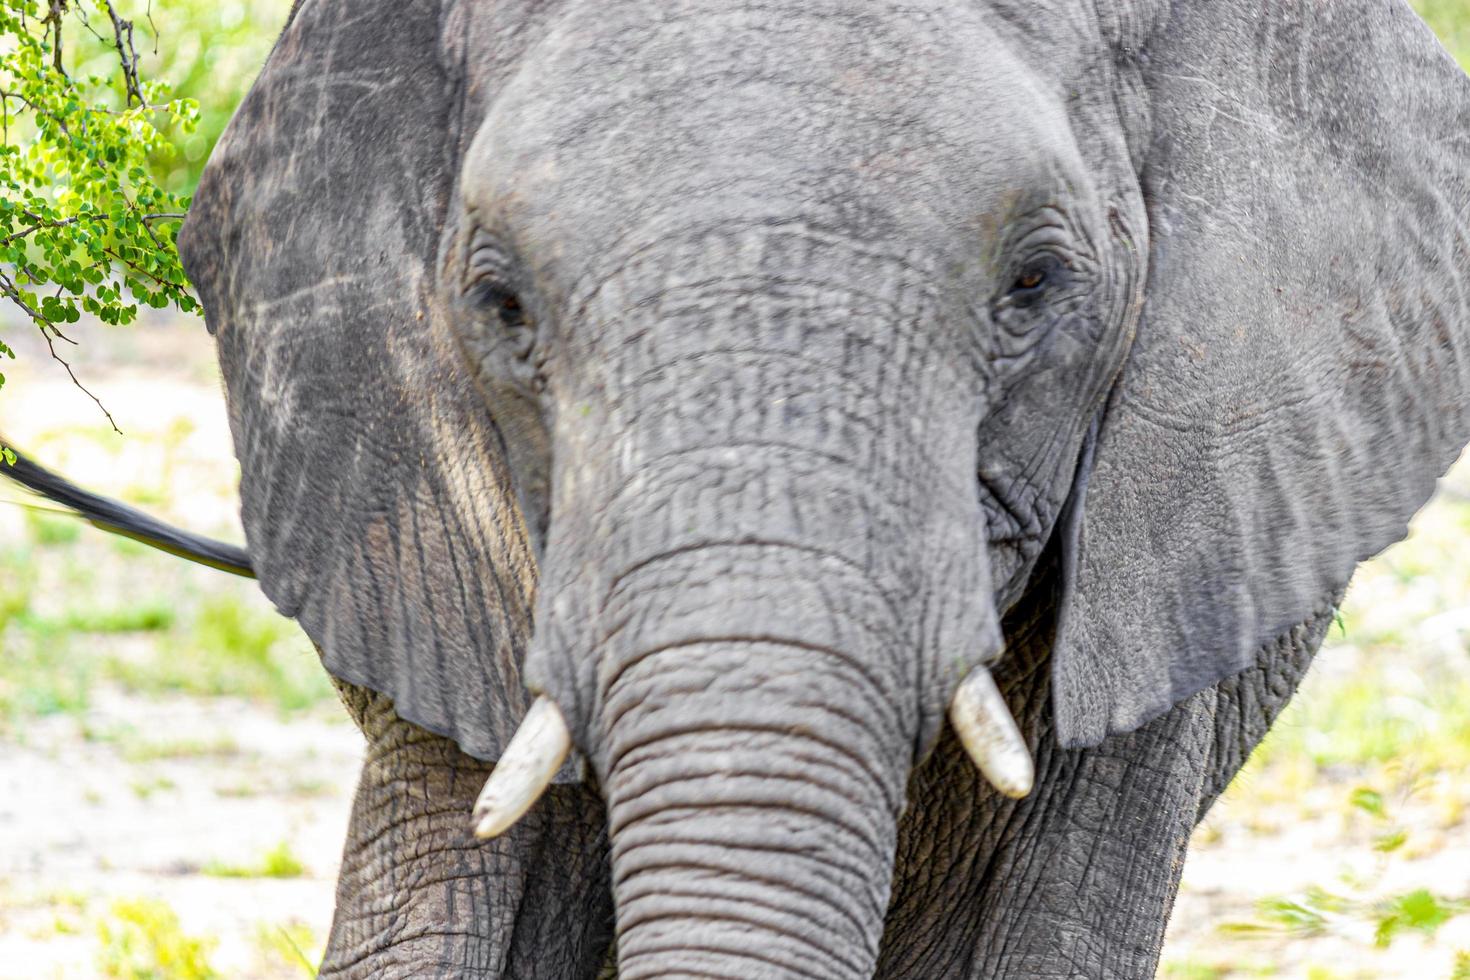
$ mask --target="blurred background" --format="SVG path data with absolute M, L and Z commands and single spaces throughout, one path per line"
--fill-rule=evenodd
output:
M 11 487 L 0 487 L 0 978 L 89 977 L 180 979 L 312 977 L 330 921 L 335 873 L 362 746 L 303 635 L 248 582 L 171 558 L 49 512 Z M 1161 969 L 1164 978 L 1470 978 L 1470 518 L 1469 460 L 1452 472 L 1404 542 L 1359 571 L 1337 625 L 1296 700 L 1195 836 Z M 18 350 L 0 398 L 0 426 L 13 443 L 80 482 L 197 531 L 238 541 L 237 480 L 211 341 L 196 318 L 150 310 L 131 328 L 76 323 L 74 368 L 118 420 L 121 436 L 53 361 L 30 323 L 0 307 L 0 338 Z M 150 11 L 161 41 L 145 55 L 144 71 L 201 103 L 201 126 L 179 140 L 181 154 L 155 162 L 161 181 L 188 194 L 215 140 L 263 62 L 290 0 L 157 0 Z M 1470 0 L 1418 0 L 1415 5 L 1464 64 L 1470 64 Z

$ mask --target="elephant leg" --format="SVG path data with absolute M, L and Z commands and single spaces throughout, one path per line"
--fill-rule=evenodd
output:
M 899 858 L 878 978 L 905 978 L 1152 978 L 1196 813 L 1203 761 L 1208 756 L 1211 730 L 1201 710 L 1178 710 L 1145 730 L 1095 751 L 1065 752 L 1054 748 L 1038 752 L 1038 785 L 1044 791 L 1020 802 L 1003 801 L 987 786 L 953 736 L 948 734 L 911 783 L 911 803 L 900 829 Z
M 1154 977 L 1192 830 L 1294 693 L 1331 621 L 1331 608 L 1259 651 L 1256 666 L 1194 697 L 1138 731 L 1083 750 L 1061 750 L 1050 727 L 1049 660 L 1053 604 L 1045 600 L 1007 625 L 1012 655 L 998 678 L 1037 756 L 1036 790 L 1022 802 L 1003 799 L 986 784 L 950 732 L 909 782 L 909 805 L 900 825 L 897 868 L 886 924 L 879 978 L 1105 977 L 1125 980 Z
M 354 804 L 338 887 L 336 911 L 321 975 L 334 978 L 505 978 L 559 980 L 597 977 L 611 945 L 612 923 L 604 808 L 596 793 L 582 785 L 556 785 L 509 833 L 490 841 L 477 841 L 470 832 L 470 808 L 491 766 L 461 753 L 452 742 L 396 718 L 388 698 L 341 684 L 342 696 L 368 739 L 368 750 Z

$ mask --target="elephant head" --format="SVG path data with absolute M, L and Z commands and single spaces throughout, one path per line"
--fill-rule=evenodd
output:
M 503 828 L 548 780 L 595 780 L 607 804 L 621 976 L 868 976 L 876 961 L 907 780 L 952 715 L 975 755 L 1009 791 L 1024 792 L 1030 774 L 985 668 L 1006 656 L 1001 617 L 1035 587 L 1042 553 L 1057 549 L 1061 598 L 1048 686 L 1056 740 L 1079 747 L 1130 731 L 1229 676 L 1336 600 L 1358 562 L 1396 540 L 1470 433 L 1470 329 L 1467 325 L 1470 84 L 1402 2 L 895 3 L 529 0 L 304 1 L 208 166 L 181 244 L 219 345 L 242 477 L 244 523 L 263 588 L 315 640 L 332 675 L 391 697 L 399 715 L 500 766 L 485 829 Z

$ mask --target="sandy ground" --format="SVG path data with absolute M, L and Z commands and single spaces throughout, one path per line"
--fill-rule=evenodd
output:
M 185 933 L 221 937 L 213 963 L 226 976 L 301 976 L 286 963 L 262 963 L 257 932 L 284 924 L 306 923 L 313 936 L 324 936 L 331 917 L 332 890 L 361 743 L 353 727 L 316 721 L 285 721 L 237 700 L 172 698 L 148 702 L 106 695 L 88 714 L 87 724 L 182 732 L 205 743 L 228 744 L 228 749 L 184 758 L 129 762 L 114 745 L 80 738 L 72 719 L 42 719 L 28 734 L 29 746 L 7 746 L 0 762 L 0 932 L 0 976 L 20 979 L 48 975 L 83 978 L 96 972 L 96 934 L 80 926 L 72 933 L 55 928 L 74 896 L 100 907 L 106 898 L 146 896 L 164 901 L 177 912 Z M 285 839 L 308 869 L 299 879 L 217 878 L 199 874 L 208 861 L 250 862 Z
M 0 742 L 0 978 L 98 976 L 99 927 L 115 899 L 155 898 L 174 909 L 184 934 L 218 940 L 209 961 L 222 977 L 300 977 L 308 971 L 275 949 L 284 929 L 318 947 L 330 924 L 335 876 L 362 749 L 361 737 L 335 703 L 285 717 L 271 706 L 238 697 L 144 696 L 103 685 L 85 712 L 28 719 L 23 730 Z M 47 459 L 97 489 L 155 488 L 151 509 L 186 526 L 239 541 L 234 466 L 209 337 L 187 322 L 169 330 L 141 328 L 96 334 L 76 357 L 77 369 L 117 418 L 127 437 L 108 435 L 98 409 L 28 344 L 0 399 L 3 429 L 16 444 L 45 446 Z M 99 604 L 159 595 L 158 571 L 173 564 L 149 553 L 118 556 L 101 533 L 88 529 L 78 546 L 92 546 L 100 574 L 90 585 Z M 305 868 L 298 878 L 218 877 L 200 874 L 208 863 L 247 866 L 284 841 Z M 191 586 L 230 593 L 263 616 L 270 607 L 252 583 L 190 568 Z M 66 560 L 40 551 L 29 573 L 63 591 Z M 0 542 L 22 535 L 24 510 L 0 505 Z M 98 655 L 152 640 L 144 636 L 97 636 Z M 180 419 L 188 419 L 186 438 L 168 439 Z M 0 489 L 0 500 L 19 497 Z
M 308 959 L 317 956 L 330 921 L 334 878 L 362 743 L 335 702 L 286 713 L 260 699 L 148 693 L 101 681 L 83 709 L 30 716 L 0 732 L 0 978 L 103 976 L 114 901 L 150 898 L 168 903 L 184 936 L 204 938 L 218 976 L 299 977 L 309 972 L 275 940 L 289 933 Z M 1161 976 L 1190 977 L 1451 977 L 1458 950 L 1470 950 L 1470 915 L 1452 917 L 1432 936 L 1409 930 L 1384 951 L 1374 947 L 1375 902 L 1420 888 L 1458 900 L 1470 895 L 1470 831 L 1460 815 L 1467 792 L 1443 765 L 1421 775 L 1412 753 L 1383 767 L 1295 768 L 1289 759 L 1248 777 L 1202 826 L 1187 866 Z M 194 325 L 81 332 L 78 370 L 117 417 L 128 438 L 108 434 L 96 408 L 27 342 L 0 398 L 0 427 L 16 444 L 44 450 L 46 460 L 97 489 L 150 500 L 150 509 L 192 528 L 239 540 L 233 495 L 236 476 L 208 337 Z M 164 557 L 119 551 L 89 529 L 64 550 L 38 548 L 19 574 L 34 576 L 38 605 L 80 600 L 113 605 L 172 589 L 183 605 L 222 592 L 263 617 L 269 607 L 250 584 L 196 568 L 180 579 Z M 1298 930 L 1222 931 L 1222 923 L 1261 923 L 1256 901 L 1315 887 L 1347 894 L 1349 903 Z M 304 865 L 294 877 L 220 877 L 203 871 L 220 863 L 246 866 L 282 845 Z M 1361 665 L 1349 649 L 1315 668 L 1302 701 L 1322 700 Z M 88 637 L 100 656 L 138 657 L 161 637 L 123 633 Z M 1344 802 L 1354 788 L 1376 779 L 1386 787 L 1388 816 L 1369 814 Z M 24 540 L 29 532 L 25 509 L 0 504 L 0 544 Z M 1373 850 L 1389 826 L 1408 832 L 1411 845 L 1389 854 Z M 155 964 L 152 976 L 208 976 Z M 82 596 L 71 593 L 79 562 L 87 573 Z M 178 655 L 211 656 L 202 648 Z

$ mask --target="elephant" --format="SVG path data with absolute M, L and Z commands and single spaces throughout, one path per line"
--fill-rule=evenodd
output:
M 366 738 L 323 977 L 808 978 L 1150 977 L 1155 972 L 1190 833 L 1294 693 L 1358 564 L 1398 539 L 1470 436 L 1470 81 L 1402 0 L 873 0 L 485 0 L 301 0 L 208 164 L 178 242 L 222 364 L 250 562 L 266 595 L 310 637 Z

